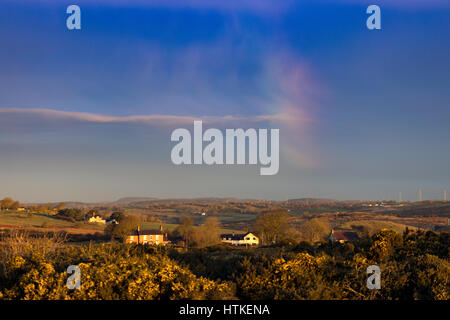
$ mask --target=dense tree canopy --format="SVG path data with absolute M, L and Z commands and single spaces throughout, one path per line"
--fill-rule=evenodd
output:
M 140 221 L 138 217 L 131 215 L 124 215 L 124 216 L 120 218 L 120 220 L 119 224 L 111 224 L 106 227 L 105 232 L 108 236 L 109 235 L 112 239 L 123 240 L 131 233 L 137 229 L 140 223 Z
M 9 197 L 6 197 L 1 200 L 0 201 L 0 209 L 3 210 L 7 209 L 10 210 L 16 210 L 20 207 L 20 203 L 18 201 L 14 201 L 13 199 Z
M 85 218 L 85 214 L 81 209 L 73 208 L 65 208 L 67 209 L 62 209 L 58 211 L 58 216 L 63 218 L 75 221 L 80 221 L 84 219 Z
M 327 236 L 330 232 L 331 228 L 328 224 L 328 223 L 322 220 L 317 218 L 314 218 L 304 223 L 303 224 L 301 228 L 302 230 L 303 240 L 311 242 L 323 241 L 326 240 Z

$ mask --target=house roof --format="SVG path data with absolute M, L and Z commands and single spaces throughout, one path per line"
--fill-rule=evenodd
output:
M 250 232 L 248 232 L 244 234 L 221 234 L 220 236 L 222 239 L 227 238 L 225 239 L 238 240 L 244 240 L 245 236 L 249 235 L 247 234 L 253 234 Z
M 339 231 L 337 232 L 333 232 L 332 235 L 335 240 L 354 240 L 359 239 L 358 234 L 355 232 L 344 231 L 340 232 Z

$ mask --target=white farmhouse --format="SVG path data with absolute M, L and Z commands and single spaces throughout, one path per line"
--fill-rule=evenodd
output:
M 251 232 L 248 232 L 244 234 L 222 234 L 221 237 L 221 241 L 224 243 L 230 244 L 236 246 L 255 246 L 259 245 L 259 238 Z

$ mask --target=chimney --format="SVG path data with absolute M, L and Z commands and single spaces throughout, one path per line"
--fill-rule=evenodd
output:
M 138 225 L 137 228 L 137 243 L 140 244 L 140 225 Z

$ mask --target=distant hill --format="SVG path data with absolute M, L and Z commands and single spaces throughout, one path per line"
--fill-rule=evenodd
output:
M 71 201 L 63 201 L 59 202 L 40 202 L 24 203 L 24 205 L 29 206 L 47 204 L 45 205 L 49 205 L 50 208 L 54 208 L 60 204 L 60 203 L 64 203 L 68 208 L 89 208 L 93 206 L 94 204 L 94 203 L 90 203 Z M 95 204 L 95 205 L 99 205 L 97 204 Z
M 153 201 L 159 199 L 155 197 L 124 197 L 108 204 L 113 205 L 118 205 L 122 206 L 124 205 L 128 205 L 132 203 L 148 201 Z
M 263 200 L 246 199 L 230 198 L 208 197 L 202 198 L 175 198 L 157 199 L 141 201 L 137 201 L 128 203 L 128 205 L 139 206 L 145 206 L 155 204 L 165 205 L 172 204 L 200 205 L 216 204 L 237 203 L 262 202 L 266 202 Z
M 154 201 L 158 199 L 154 197 L 124 197 L 114 201 L 107 202 L 109 201 L 101 202 L 89 202 L 67 201 L 45 203 L 50 205 L 51 207 L 55 207 L 61 203 L 63 203 L 69 208 L 85 208 L 102 207 L 125 206 L 135 203 L 146 201 Z M 44 203 L 25 203 L 25 205 L 40 205 Z
M 315 206 L 319 205 L 323 205 L 334 204 L 334 205 L 339 204 L 347 204 L 345 205 L 352 204 L 357 204 L 363 202 L 362 200 L 340 200 L 324 198 L 299 198 L 297 199 L 288 199 L 287 202 L 290 203 L 298 203 L 306 205 L 315 205 Z
M 82 202 L 66 201 L 67 202 L 62 202 L 67 206 L 65 207 L 72 208 L 89 208 L 93 205 L 89 203 Z M 55 206 L 59 205 L 60 202 L 56 202 L 58 203 L 52 203 L 52 206 Z
M 301 202 L 307 204 L 322 204 L 334 202 L 338 202 L 338 200 L 331 199 L 325 198 L 299 198 L 297 199 L 288 199 L 287 202 Z
M 218 203 L 239 202 L 249 202 L 253 201 L 257 202 L 259 201 L 263 201 L 265 200 L 247 199 L 233 198 L 210 197 L 201 197 L 199 198 L 171 198 L 161 199 L 155 200 L 159 203 L 166 203 L 170 202 L 174 203 Z
M 283 201 L 244 198 L 224 197 L 210 197 L 188 198 L 168 198 L 146 197 L 122 197 L 115 201 L 93 202 L 62 201 L 70 208 L 82 208 L 105 207 L 112 207 L 145 206 L 157 203 L 162 204 L 184 204 L 210 204 L 217 203 L 215 204 L 238 203 L 266 203 L 268 202 L 276 204 L 277 203 L 281 204 L 285 202 Z M 356 200 L 347 200 L 343 201 L 339 200 L 324 198 L 299 198 L 295 199 L 288 199 L 286 203 L 297 203 L 307 205 L 312 205 L 316 206 L 321 205 L 330 205 L 356 203 L 361 202 Z M 54 202 L 49 204 L 54 207 L 58 205 L 61 202 Z M 32 203 L 36 205 L 40 203 Z

